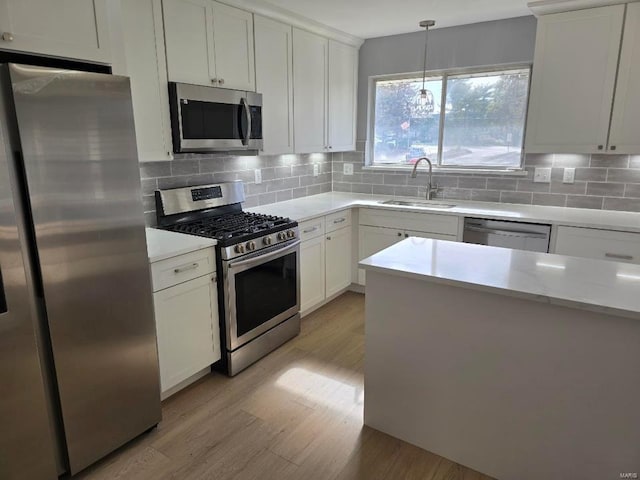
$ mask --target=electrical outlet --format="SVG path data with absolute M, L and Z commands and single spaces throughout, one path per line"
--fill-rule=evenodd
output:
M 551 177 L 551 168 L 535 168 L 533 181 L 536 183 L 550 183 Z
M 254 173 L 255 177 L 254 183 L 257 184 L 261 184 L 262 182 L 262 177 L 261 170 L 259 169 L 255 169 Z
M 573 184 L 575 181 L 575 168 L 565 168 L 563 174 L 563 183 L 568 184 Z
M 343 166 L 343 174 L 346 175 L 353 175 L 354 173 L 353 164 L 351 163 L 345 163 Z
M 316 178 L 319 174 L 319 164 L 314 164 L 313 167 L 313 176 L 316 176 Z

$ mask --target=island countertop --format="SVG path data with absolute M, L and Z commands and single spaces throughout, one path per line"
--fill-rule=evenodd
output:
M 622 263 L 469 244 L 411 237 L 363 260 L 359 264 L 363 269 L 442 284 L 484 291 L 558 305 L 633 318 L 640 318 L 640 266 Z

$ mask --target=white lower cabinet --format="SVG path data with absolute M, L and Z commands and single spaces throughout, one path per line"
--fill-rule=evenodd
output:
M 161 383 L 162 399 L 166 398 L 200 377 L 202 373 L 221 358 L 218 316 L 218 303 L 214 262 L 210 267 L 206 261 L 200 260 L 212 257 L 211 251 L 200 251 L 205 255 L 200 255 L 196 252 L 152 264 L 152 273 L 154 288 L 154 302 Z M 177 281 L 167 287 L 166 274 L 168 270 L 175 273 Z M 193 277 L 202 273 L 201 269 L 208 270 L 204 275 Z M 163 288 L 156 291 L 159 286 Z
M 560 226 L 558 228 L 554 253 L 559 254 L 630 263 L 640 264 L 640 234 L 627 232 Z
M 321 303 L 325 298 L 325 240 L 323 236 L 318 237 L 305 241 L 301 244 L 300 257 L 301 285 L 301 312 L 304 313 L 316 305 Z
M 301 314 L 305 315 L 328 299 L 351 285 L 352 251 L 351 214 L 350 209 L 332 214 L 303 222 L 300 225 L 302 243 L 301 248 Z
M 352 240 L 351 227 L 345 227 L 328 233 L 326 237 L 325 282 L 326 298 L 330 297 L 351 285 L 351 244 Z
M 360 223 L 358 233 L 358 261 L 366 258 L 408 237 L 428 238 L 442 240 L 457 241 L 458 220 L 456 216 L 403 212 L 386 211 L 371 209 L 360 209 Z M 361 286 L 366 284 L 365 273 L 364 269 L 358 269 L 358 282 Z

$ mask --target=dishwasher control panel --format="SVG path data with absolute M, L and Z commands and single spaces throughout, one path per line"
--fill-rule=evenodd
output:
M 507 221 L 478 218 L 465 218 L 463 238 L 463 242 L 491 246 L 538 252 L 548 252 L 551 232 L 551 225 L 511 221 Z

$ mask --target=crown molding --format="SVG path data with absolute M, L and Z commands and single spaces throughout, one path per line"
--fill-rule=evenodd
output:
M 364 43 L 364 39 L 360 38 L 339 30 L 333 28 L 311 19 L 274 5 L 272 5 L 262 0 L 223 0 L 220 2 L 238 8 L 300 28 L 358 48 Z
M 535 16 L 572 11 L 615 5 L 630 3 L 633 3 L 638 0 L 538 0 L 527 3 L 527 7 L 532 11 Z

